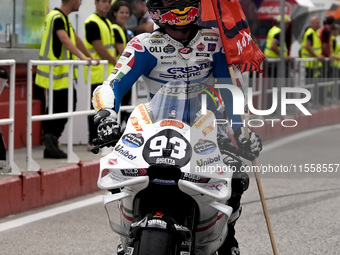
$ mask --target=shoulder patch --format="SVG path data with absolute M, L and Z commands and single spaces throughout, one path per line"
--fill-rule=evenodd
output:
M 133 39 L 129 41 L 126 47 L 130 47 L 137 51 L 142 52 L 144 52 L 145 51 L 143 46 L 139 38 L 138 37 L 134 37 Z

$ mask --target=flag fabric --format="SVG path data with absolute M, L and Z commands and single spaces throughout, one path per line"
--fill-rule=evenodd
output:
M 201 16 L 200 25 L 217 26 L 219 29 L 228 64 L 229 65 L 238 65 L 241 72 L 252 71 L 262 72 L 260 66 L 265 57 L 263 53 L 252 39 L 249 26 L 240 4 L 238 0 L 201 0 Z

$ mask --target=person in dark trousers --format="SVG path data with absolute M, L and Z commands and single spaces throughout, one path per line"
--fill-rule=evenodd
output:
M 87 60 L 91 65 L 91 60 L 94 59 L 86 48 L 80 37 L 75 32 L 71 24 L 68 16 L 70 13 L 78 11 L 81 4 L 81 0 L 62 0 L 61 7 L 51 10 L 48 14 L 45 20 L 45 26 L 43 34 L 39 57 L 40 60 L 75 60 L 78 58 L 81 60 Z M 59 148 L 59 144 L 58 140 L 62 133 L 67 122 L 67 118 L 55 119 L 42 122 L 44 150 L 44 158 L 67 158 L 67 154 Z M 60 113 L 68 111 L 68 96 L 69 78 L 68 80 L 69 69 L 68 65 L 53 66 L 53 113 Z M 38 65 L 35 80 L 36 87 L 35 90 L 35 98 L 42 99 L 43 112 L 48 113 L 47 108 L 50 107 L 47 103 L 47 99 L 49 86 L 49 66 L 45 65 Z M 74 110 L 76 105 L 76 91 L 73 87 L 74 93 Z M 77 67 L 74 70 L 74 79 L 77 79 Z
M 108 60 L 108 63 L 106 71 L 107 75 L 110 73 L 117 61 L 115 47 L 115 39 L 112 27 L 110 20 L 106 18 L 106 16 L 110 8 L 111 4 L 111 0 L 95 0 L 95 13 L 91 14 L 84 22 L 85 30 L 85 38 L 84 42 L 86 47 L 94 57 L 103 60 Z M 99 65 L 91 67 L 91 94 L 97 86 L 103 83 L 103 81 L 108 77 L 104 77 L 104 65 Z M 97 125 L 94 124 L 93 119 L 93 115 L 88 115 L 88 129 L 89 133 L 88 142 L 88 150 L 91 150 L 92 146 L 92 140 L 97 137 Z M 87 68 L 85 68 L 85 80 L 87 83 Z

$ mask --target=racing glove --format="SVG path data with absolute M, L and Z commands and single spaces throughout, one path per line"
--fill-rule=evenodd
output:
M 261 139 L 258 134 L 255 133 L 251 131 L 252 130 L 248 128 L 248 131 L 249 137 L 247 140 L 245 133 L 245 127 L 239 127 L 235 132 L 234 136 L 239 147 L 239 148 L 243 149 L 252 153 L 257 157 L 259 156 L 260 151 L 262 151 L 262 144 Z
M 94 145 L 101 145 L 105 144 L 106 147 L 114 146 L 118 139 L 120 138 L 121 134 L 121 128 L 117 121 L 116 114 L 113 110 L 109 109 L 103 109 L 99 111 L 98 111 L 96 115 L 94 117 L 94 123 L 97 124 L 99 123 L 97 130 L 98 136 L 98 138 L 94 139 L 93 142 Z

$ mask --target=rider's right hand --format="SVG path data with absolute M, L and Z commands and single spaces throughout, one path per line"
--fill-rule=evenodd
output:
M 95 124 L 99 124 L 97 129 L 98 137 L 92 141 L 94 145 L 107 144 L 106 146 L 113 146 L 117 141 L 120 137 L 121 133 L 121 129 L 116 119 L 116 114 L 113 110 L 109 109 L 103 109 L 99 111 L 98 111 L 96 115 L 94 116 L 94 120 Z

